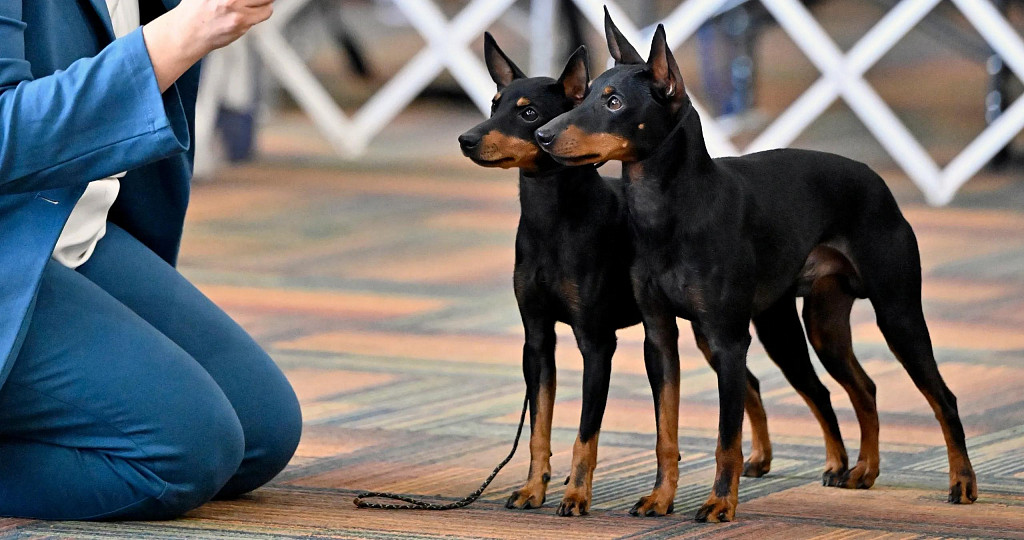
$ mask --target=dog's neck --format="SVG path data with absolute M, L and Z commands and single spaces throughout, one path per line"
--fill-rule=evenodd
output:
M 679 179 L 697 178 L 705 176 L 714 169 L 715 165 L 707 150 L 699 115 L 688 101 L 676 114 L 677 119 L 674 126 L 659 146 L 645 159 L 641 161 L 623 163 L 623 174 L 629 183 L 642 182 L 654 182 L 667 187 Z
M 548 229 L 564 218 L 572 219 L 575 215 L 586 211 L 588 204 L 597 192 L 603 188 L 603 180 L 594 166 L 580 166 L 578 167 L 562 167 L 536 172 L 520 172 L 520 190 L 521 220 L 533 228 Z
M 682 112 L 676 126 L 665 139 L 663 144 L 645 160 L 623 164 L 623 175 L 627 182 L 626 197 L 635 238 L 639 244 L 662 245 L 671 241 L 664 236 L 683 227 L 692 232 L 705 229 L 719 207 L 722 190 L 721 175 L 716 174 L 717 166 L 707 151 L 698 114 L 694 110 Z M 685 224 L 676 220 L 677 216 L 685 216 Z

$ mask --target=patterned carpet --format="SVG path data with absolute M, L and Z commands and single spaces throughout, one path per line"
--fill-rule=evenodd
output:
M 675 516 L 636 519 L 625 512 L 654 479 L 654 414 L 642 360 L 640 328 L 621 331 L 595 482 L 593 512 L 586 518 L 558 518 L 553 514 L 564 488 L 554 480 L 544 509 L 520 512 L 503 509 L 502 500 L 525 479 L 529 454 L 524 447 L 475 506 L 447 513 L 356 510 L 350 500 L 359 489 L 389 490 L 452 500 L 472 491 L 508 450 L 522 400 L 521 330 L 510 284 L 518 206 L 514 173 L 480 170 L 448 160 L 431 169 L 298 167 L 272 163 L 228 172 L 216 182 L 195 187 L 181 268 L 265 345 L 293 381 L 305 408 L 305 434 L 295 460 L 273 484 L 239 501 L 211 503 L 173 522 L 100 524 L 0 520 L 0 537 L 298 538 L 485 537 L 530 538 L 677 537 L 848 538 L 965 536 L 1024 539 L 1024 270 L 1024 185 L 996 175 L 975 180 L 953 208 L 937 209 L 920 205 L 911 185 L 888 173 L 921 242 L 925 267 L 925 307 L 944 376 L 957 395 L 982 493 L 975 506 L 946 505 L 946 459 L 940 430 L 925 401 L 886 349 L 866 304 L 854 309 L 856 352 L 879 387 L 883 473 L 871 491 L 845 491 L 818 485 L 825 452 L 815 420 L 758 345 L 751 350 L 749 364 L 761 381 L 776 456 L 769 476 L 741 481 L 738 522 L 725 525 L 694 524 L 690 517 L 706 496 L 713 476 L 717 397 L 715 380 L 688 335 L 681 342 L 683 372 L 680 481 Z M 554 478 L 566 475 L 580 407 L 581 357 L 562 326 L 553 456 Z M 859 434 L 849 401 L 838 386 L 828 382 L 852 456 Z

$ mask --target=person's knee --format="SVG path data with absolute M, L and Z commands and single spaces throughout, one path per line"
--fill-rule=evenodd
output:
M 302 431 L 302 417 L 299 402 L 291 386 L 287 385 L 276 397 L 272 412 L 273 423 L 268 426 L 270 431 L 274 431 L 274 436 L 268 440 L 262 441 L 267 457 L 267 464 L 276 470 L 274 474 L 283 470 L 294 455 L 300 440 Z
M 187 431 L 174 443 L 177 447 L 172 450 L 174 457 L 158 474 L 165 481 L 165 489 L 158 498 L 165 518 L 179 516 L 211 500 L 230 480 L 238 471 L 245 455 L 245 437 L 239 419 L 226 399 L 221 399 L 222 403 L 206 407 L 197 407 L 194 414 L 184 420 Z
M 302 418 L 299 402 L 289 383 L 282 375 L 281 384 L 273 385 L 275 389 L 264 392 L 260 410 L 245 422 L 246 426 L 245 438 L 246 456 L 236 476 L 229 481 L 216 498 L 233 498 L 253 490 L 267 483 L 283 470 L 295 454 L 301 436 L 302 426 Z
M 261 416 L 258 429 L 254 429 L 252 434 L 247 434 L 246 446 L 251 454 L 260 456 L 260 469 L 272 477 L 282 470 L 293 457 L 301 437 L 302 425 L 301 411 L 297 397 L 289 384 L 285 381 L 283 386 L 273 396 L 267 396 L 266 406 Z

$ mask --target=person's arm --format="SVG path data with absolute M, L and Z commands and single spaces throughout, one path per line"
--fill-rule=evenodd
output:
M 34 80 L 26 58 L 21 0 L 0 0 L 0 195 L 46 190 L 81 184 L 188 150 L 190 143 L 185 113 L 173 82 L 204 54 L 231 42 L 271 13 L 271 0 L 183 0 L 179 6 L 141 29 L 112 42 L 95 57 L 79 59 L 65 70 Z
M 204 56 L 213 50 L 226 46 L 243 35 L 253 26 L 268 19 L 272 13 L 272 0 L 183 0 L 177 7 L 143 27 L 144 35 L 159 87 L 163 91 L 170 87 L 177 78 Z

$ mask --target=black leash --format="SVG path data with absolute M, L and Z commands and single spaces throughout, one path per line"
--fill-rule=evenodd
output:
M 476 501 L 502 469 L 512 458 L 516 452 L 524 424 L 529 401 L 527 396 L 524 401 L 520 420 L 511 450 L 506 458 L 497 465 L 489 476 L 477 490 L 457 502 L 445 504 L 433 503 L 419 500 L 403 495 L 386 492 L 366 492 L 358 494 L 353 501 L 358 508 L 397 510 L 435 510 L 439 511 L 455 509 L 465 507 Z M 388 503 L 377 503 L 363 501 L 369 498 L 375 498 L 390 499 L 404 502 L 409 504 L 403 505 Z

